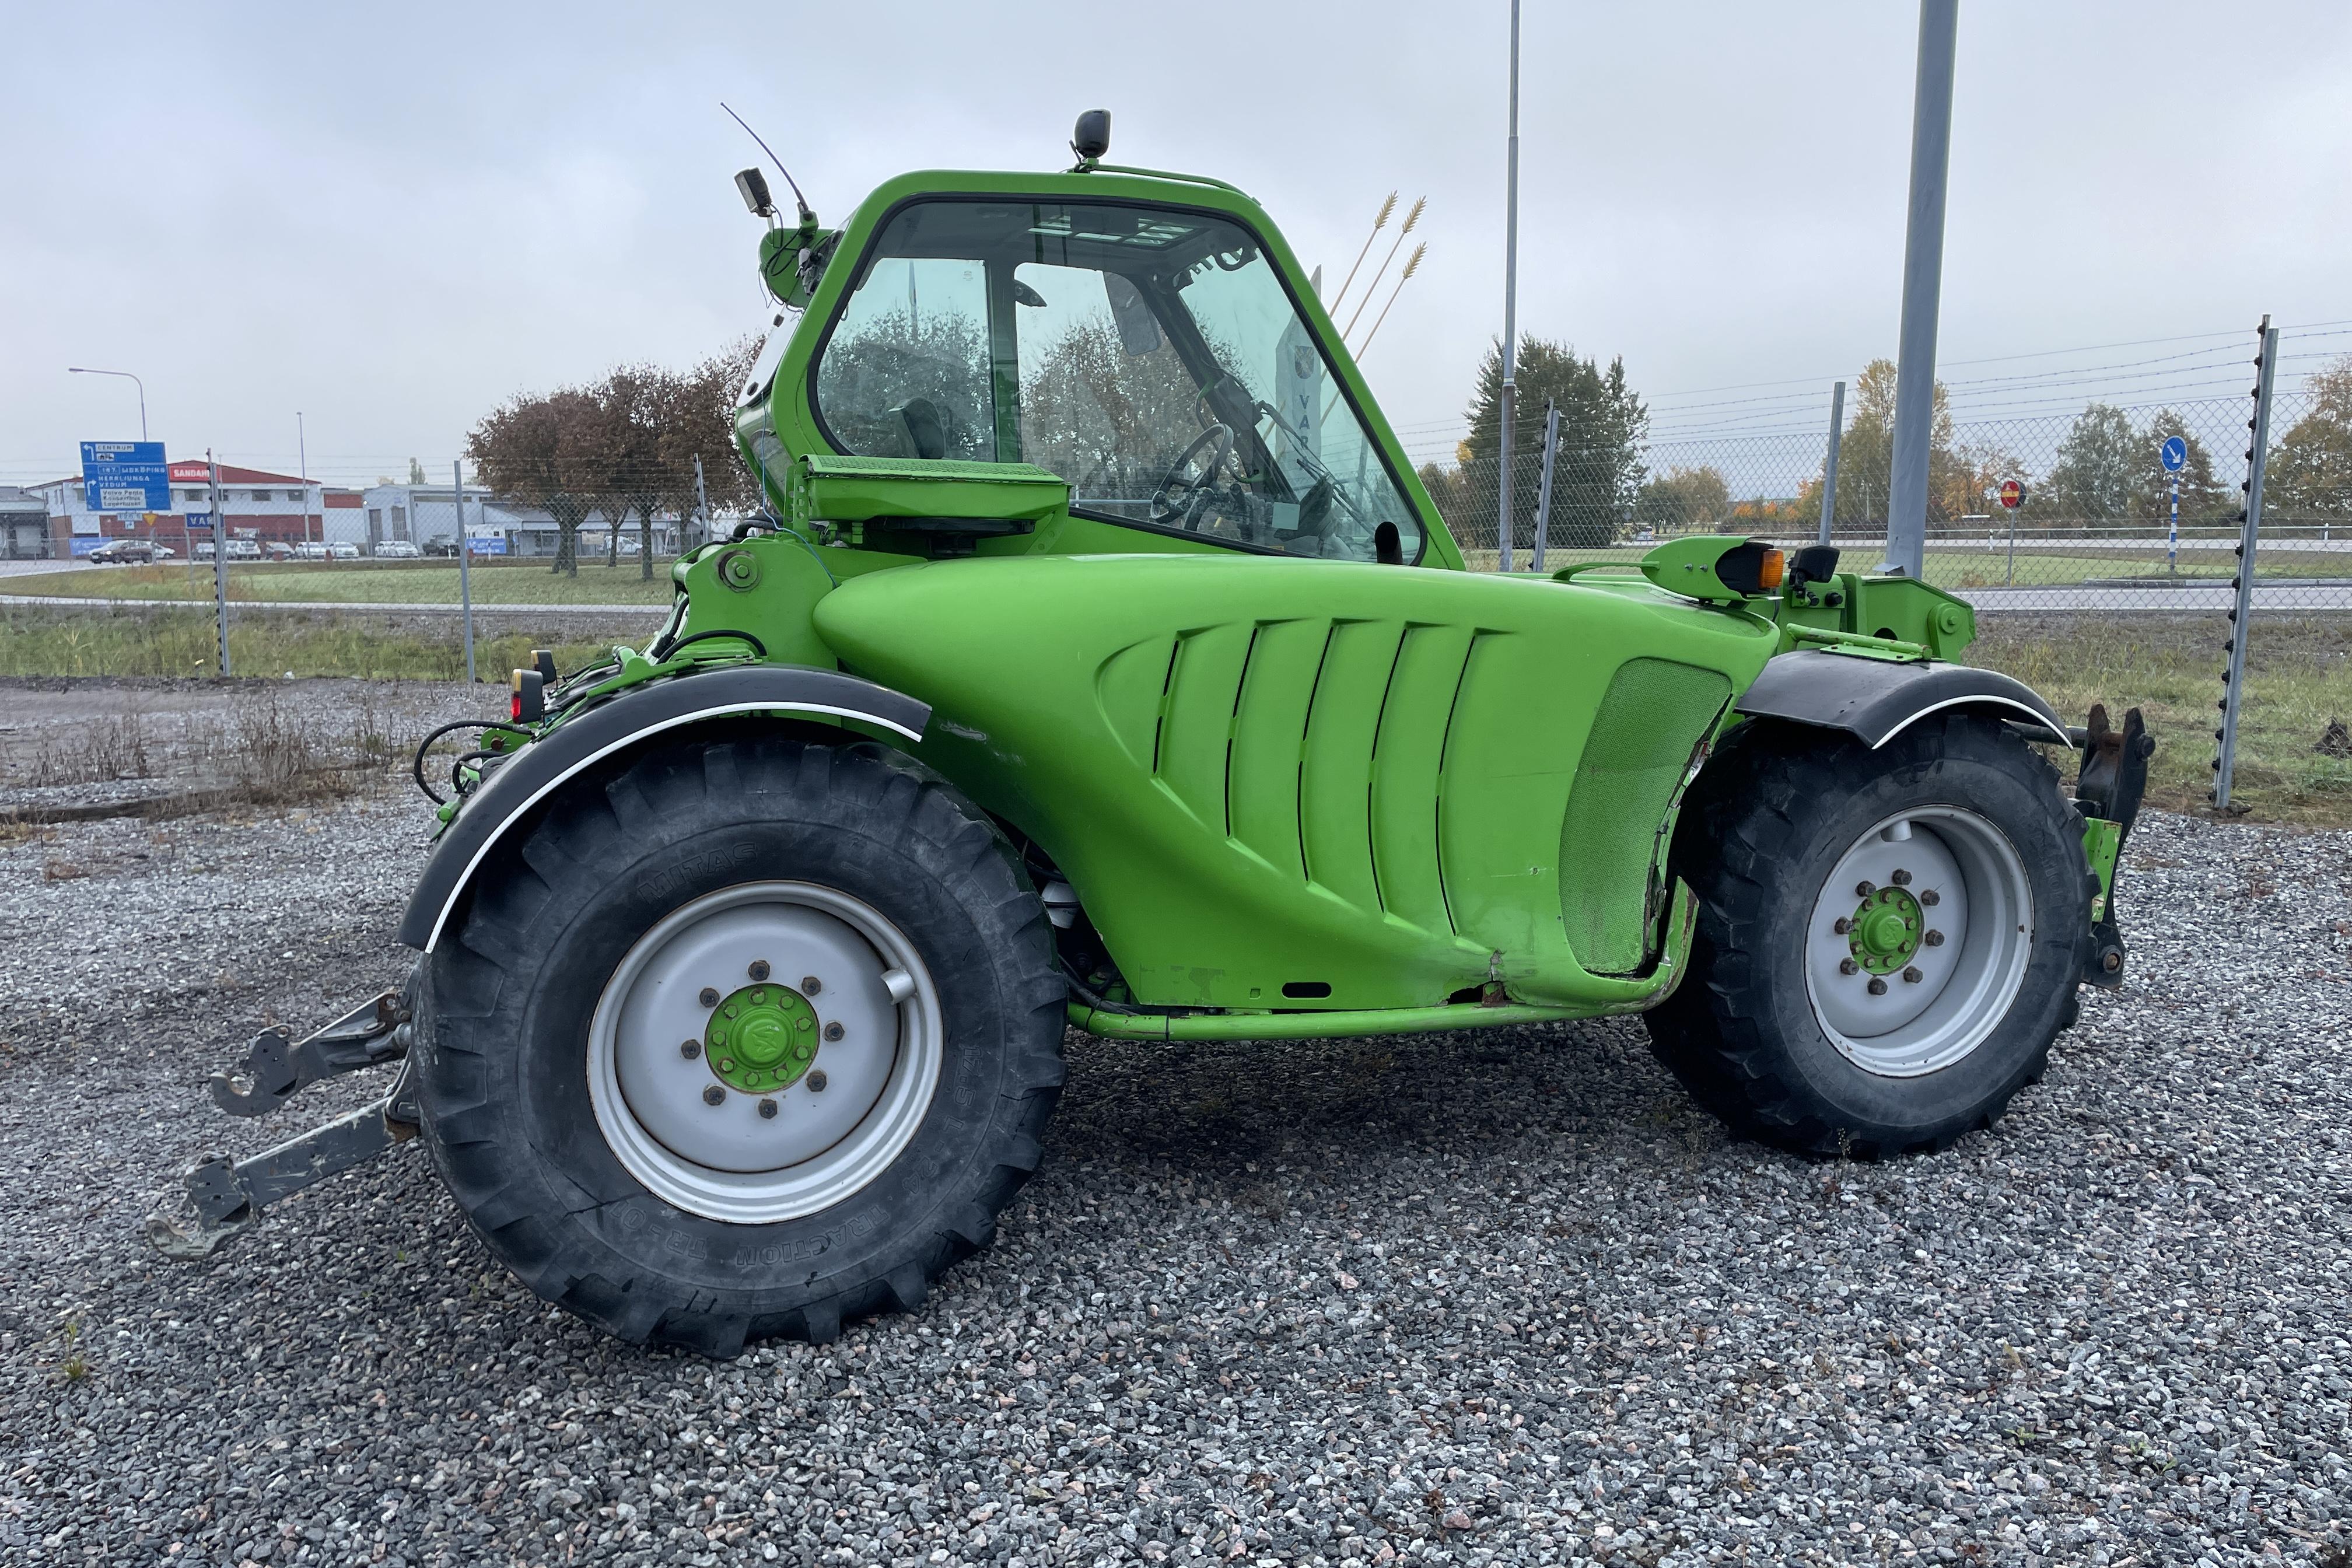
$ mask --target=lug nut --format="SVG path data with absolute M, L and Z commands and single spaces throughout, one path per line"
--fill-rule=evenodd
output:
M 713 988 L 706 987 L 699 992 L 698 1000 L 701 1005 L 707 1008 L 715 1007 L 720 999 L 720 994 Z
M 1888 989 L 1885 980 L 1882 977 L 1874 976 L 1868 983 L 1868 993 L 1873 995 L 1885 995 Z
M 813 995 L 820 993 L 823 988 L 821 980 L 814 976 L 803 976 L 801 984 L 801 989 L 805 995 Z
M 726 1090 L 716 1084 L 705 1088 L 702 1097 L 706 1104 L 716 1107 L 723 1103 L 726 1098 Z
M 1891 880 L 1896 887 L 1905 887 L 1909 885 L 1913 879 L 1911 875 L 1906 868 L 1897 868 L 1891 874 Z
M 1921 982 L 1924 977 L 1921 972 L 1916 967 L 1906 967 L 1903 972 L 1903 978 L 1906 983 L 1916 984 Z
M 810 1072 L 806 1078 L 807 1086 L 812 1092 L 823 1092 L 827 1086 L 827 1076 L 822 1069 Z
M 825 1025 L 823 1032 L 825 1039 L 829 1041 L 839 1041 L 845 1037 L 845 1026 L 836 1021 Z
M 1843 975 L 1852 975 L 1859 973 L 1859 964 L 1854 959 L 1849 957 L 1840 961 L 1839 969 Z
M 1867 899 L 1876 890 L 1875 884 L 1867 879 L 1864 879 L 1856 885 L 1856 893 L 1858 897 Z
M 716 1065 L 719 1070 L 722 1072 L 731 1072 L 735 1067 L 734 1061 L 730 1058 L 722 1058 L 718 1059 Z
M 2110 950 L 2103 956 L 2103 968 L 2109 973 L 2118 973 L 2122 967 L 2124 960 L 2121 952 Z
M 766 960 L 758 960 L 751 963 L 748 970 L 749 978 L 755 982 L 764 982 L 770 977 L 771 966 Z
M 1935 889 L 1925 889 L 1918 896 L 1918 900 L 1923 906 L 1933 907 L 1940 902 L 1940 895 Z
M 778 1113 L 777 1102 L 772 1099 L 763 1099 L 758 1102 L 758 1114 L 763 1119 L 774 1119 Z
M 1832 931 L 1834 934 L 1843 935 L 1848 934 L 1851 928 L 1851 922 L 1847 918 L 1840 917 L 1833 921 Z
M 1942 945 L 1945 940 L 1944 934 L 1939 931 L 1931 929 L 1925 933 L 1923 940 L 1925 945 L 1931 947 Z
M 700 1054 L 702 1048 L 701 1042 L 692 1039 L 688 1039 L 682 1042 L 680 1047 L 681 1056 L 689 1060 L 697 1058 Z

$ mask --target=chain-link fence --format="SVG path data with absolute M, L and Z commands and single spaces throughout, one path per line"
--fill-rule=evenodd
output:
M 2209 798 L 2232 629 L 2255 400 L 2252 343 L 2231 346 L 2245 391 L 2154 401 L 2068 399 L 2070 408 L 1970 418 L 1939 407 L 1932 437 L 1924 576 L 1975 607 L 1980 637 L 1971 658 L 2018 675 L 2080 714 L 2094 701 L 2144 708 L 2163 739 L 2156 776 L 2161 797 L 2179 806 Z M 1845 407 L 1832 489 L 1829 388 L 1797 407 L 1786 394 L 1665 410 L 1647 434 L 1602 416 L 1601 437 L 1538 407 L 1514 421 L 1512 569 L 1554 571 L 1583 561 L 1629 560 L 1679 534 L 1742 532 L 1797 544 L 1827 537 L 1852 568 L 1885 560 L 1891 458 L 1891 381 L 1864 374 L 1862 397 Z M 2272 395 L 2263 505 L 2254 552 L 2235 761 L 2236 791 L 2280 812 L 2352 797 L 2352 360 L 2339 360 Z M 1422 475 L 1475 571 L 1502 567 L 1498 465 L 1490 449 L 1440 435 L 1421 441 Z M 2210 388 L 2214 350 L 2199 367 Z
M 2231 633 L 2255 380 L 2249 341 L 2236 338 L 2085 370 L 2025 371 L 1952 382 L 1931 434 L 1924 575 L 1978 610 L 1977 659 L 2017 674 L 2079 714 L 2094 700 L 2144 706 L 2164 739 L 2157 775 L 2162 797 L 2184 805 L 2204 798 Z M 224 461 L 218 492 L 232 563 L 229 599 L 456 605 L 463 538 L 476 606 L 658 606 L 668 598 L 667 564 L 756 503 L 728 454 L 709 459 L 709 490 L 693 454 L 639 461 L 624 452 L 570 449 L 543 473 L 517 459 L 529 485 L 485 485 L 469 461 L 461 504 L 446 461 L 408 465 L 408 481 L 355 479 L 359 458 L 299 478 Z M 1511 568 L 1521 572 L 1635 556 L 1675 535 L 1739 531 L 1796 544 L 1826 536 L 1854 567 L 1884 560 L 1891 471 L 1893 368 L 1880 363 L 1857 375 L 1843 404 L 1832 465 L 1830 388 L 1771 386 L 1663 397 L 1645 415 L 1617 392 L 1557 411 L 1527 399 L 1514 423 Z M 2238 708 L 2238 789 L 2283 812 L 2319 796 L 2352 798 L 2352 360 L 2339 353 L 2352 331 L 2320 331 L 2291 340 L 2271 405 L 2265 500 L 2252 570 L 2244 699 Z M 1503 565 L 1494 428 L 1407 430 L 1407 449 L 1474 571 Z M 210 599 L 212 531 L 170 516 L 107 525 L 109 597 Z M 174 500 L 194 513 L 215 505 L 211 476 L 173 474 Z M 19 531 L 64 554 L 67 519 Z M 166 552 L 141 565 L 141 541 Z

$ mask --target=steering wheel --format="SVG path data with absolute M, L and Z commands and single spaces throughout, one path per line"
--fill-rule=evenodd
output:
M 1197 529 L 1199 511 L 1219 472 L 1229 462 L 1234 447 L 1234 432 L 1223 423 L 1213 423 L 1201 432 L 1175 459 L 1154 489 L 1148 503 L 1150 521 L 1157 525 Z M 1204 449 L 1213 447 L 1214 450 L 1205 462 L 1201 460 Z

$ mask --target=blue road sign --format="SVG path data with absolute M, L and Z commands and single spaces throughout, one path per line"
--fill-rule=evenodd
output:
M 80 444 L 87 505 L 90 510 L 105 512 L 143 512 L 169 510 L 170 483 L 163 443 L 148 442 L 84 442 Z
M 2166 439 L 2160 446 L 2159 454 L 2163 467 L 2168 472 L 2179 472 L 2184 468 L 2187 458 L 2187 448 L 2184 437 L 2174 436 Z
M 212 514 L 208 512 L 190 512 L 185 515 L 185 527 L 192 531 L 210 531 L 213 521 Z
M 482 556 L 496 555 L 502 556 L 508 553 L 508 542 L 503 534 L 490 533 L 479 533 L 468 535 L 468 552 L 470 555 Z

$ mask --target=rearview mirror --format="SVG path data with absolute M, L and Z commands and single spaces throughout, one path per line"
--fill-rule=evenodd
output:
M 1161 345 L 1162 340 L 1159 323 L 1135 285 L 1120 274 L 1107 272 L 1103 275 L 1108 300 L 1124 353 L 1133 358 L 1152 353 Z

